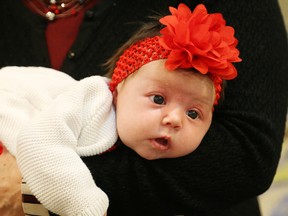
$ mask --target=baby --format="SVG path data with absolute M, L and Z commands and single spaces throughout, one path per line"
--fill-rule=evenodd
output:
M 208 14 L 204 5 L 198 5 L 193 12 L 184 4 L 179 4 L 178 9 L 170 7 L 171 15 L 162 18 L 158 21 L 145 24 L 108 62 L 112 76 L 111 80 L 98 76 L 93 76 L 77 81 L 62 72 L 40 67 L 7 67 L 0 70 L 0 98 L 1 102 L 0 115 L 0 139 L 7 148 L 16 158 L 21 172 L 31 191 L 45 207 L 56 214 L 65 215 L 104 215 L 108 207 L 108 198 L 104 192 L 96 186 L 90 172 L 79 157 L 97 155 L 115 148 L 114 144 L 118 137 L 126 145 L 142 157 L 149 160 L 181 157 L 191 153 L 198 147 L 211 124 L 214 106 L 218 104 L 222 88 L 223 80 L 229 80 L 237 77 L 237 72 L 232 63 L 241 61 L 233 28 L 225 25 L 225 21 L 221 14 Z

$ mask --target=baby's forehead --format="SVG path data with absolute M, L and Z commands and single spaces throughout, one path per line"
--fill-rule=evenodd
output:
M 210 98 L 210 96 L 214 97 L 214 85 L 212 80 L 207 76 L 202 76 L 195 73 L 193 74 L 170 71 L 166 72 L 149 73 L 143 75 L 140 82 L 144 82 L 147 88 L 151 87 L 159 88 L 171 93 L 172 94 L 181 94 L 186 95 L 191 97 L 193 96 L 206 97 Z
M 140 74 L 141 77 L 146 78 L 160 82 L 170 81 L 168 82 L 171 83 L 179 81 L 180 81 L 186 84 L 187 83 L 188 84 L 192 81 L 196 79 L 197 80 L 205 80 L 209 81 L 207 83 L 213 84 L 213 82 L 207 74 L 202 74 L 197 71 L 198 70 L 192 69 L 185 69 L 179 68 L 175 70 L 171 71 L 166 69 L 165 64 L 166 60 L 164 59 L 162 60 L 158 60 L 150 62 L 142 66 L 136 73 L 136 74 Z

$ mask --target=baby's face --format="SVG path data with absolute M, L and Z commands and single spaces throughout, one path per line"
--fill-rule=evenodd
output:
M 149 63 L 143 66 L 136 72 L 128 77 L 126 80 L 119 84 L 115 93 L 114 100 L 116 107 L 117 128 L 119 136 L 123 143 L 135 151 L 141 156 L 149 160 L 164 158 L 173 158 L 183 156 L 189 154 L 197 148 L 210 126 L 212 119 L 212 111 L 215 94 L 213 83 L 209 77 L 193 72 L 189 72 L 179 69 L 176 71 L 167 71 L 164 66 L 165 60 L 157 60 Z

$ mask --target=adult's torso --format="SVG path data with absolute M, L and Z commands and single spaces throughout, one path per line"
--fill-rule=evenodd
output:
M 101 75 L 105 73 L 105 69 L 102 65 L 116 50 L 120 45 L 124 43 L 137 28 L 139 21 L 146 20 L 148 15 L 155 14 L 155 11 L 168 11 L 168 5 L 177 5 L 178 1 L 163 1 L 143 0 L 133 1 L 133 5 L 129 0 L 103 0 L 98 3 L 91 9 L 86 12 L 77 37 L 74 43 L 68 51 L 60 70 L 70 75 L 76 79 L 80 79 L 93 74 L 97 74 Z M 48 50 L 47 49 L 45 33 L 46 27 L 49 21 L 32 12 L 19 0 L 1 0 L 0 5 L 1 10 L 0 17 L 0 24 L 1 28 L 0 41 L 0 67 L 7 66 L 40 66 L 51 67 Z

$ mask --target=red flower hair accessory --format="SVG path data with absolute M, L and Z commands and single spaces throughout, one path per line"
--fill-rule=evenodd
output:
M 167 69 L 174 70 L 177 68 L 194 68 L 203 74 L 207 74 L 209 72 L 210 74 L 227 80 L 235 78 L 237 75 L 237 71 L 231 62 L 240 62 L 239 53 L 238 49 L 236 47 L 238 41 L 234 36 L 234 28 L 230 26 L 226 26 L 226 22 L 221 13 L 208 14 L 205 7 L 202 3 L 196 7 L 193 12 L 184 4 L 179 4 L 178 9 L 171 7 L 169 7 L 171 14 L 160 19 L 160 22 L 166 26 L 160 32 L 162 36 L 159 43 L 167 50 L 171 51 L 165 64 Z
M 168 70 L 175 70 L 178 68 L 193 68 L 203 74 L 208 74 L 214 84 L 216 95 L 214 105 L 217 105 L 222 89 L 222 79 L 229 80 L 237 77 L 237 71 L 232 63 L 242 61 L 239 57 L 239 52 L 236 46 L 239 42 L 234 36 L 234 27 L 226 26 L 226 22 L 220 13 L 208 14 L 205 7 L 202 3 L 196 7 L 193 12 L 184 4 L 180 4 L 177 8 L 169 7 L 171 14 L 160 19 L 161 23 L 166 26 L 159 32 L 163 35 L 145 39 L 130 46 L 120 57 L 116 64 L 110 85 L 110 90 L 114 91 L 118 84 L 145 64 L 155 60 L 166 59 L 165 66 Z

